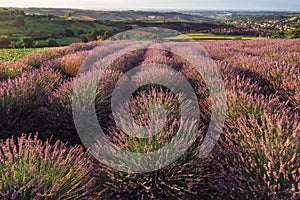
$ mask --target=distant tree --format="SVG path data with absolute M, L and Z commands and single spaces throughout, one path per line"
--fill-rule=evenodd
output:
M 24 47 L 28 48 L 32 47 L 34 42 L 33 38 L 29 37 L 25 37 L 21 39 L 21 46 Z
M 293 24 L 292 26 L 294 29 L 287 32 L 288 39 L 289 38 L 293 39 L 297 38 L 300 38 L 300 24 Z
M 285 36 L 285 32 L 280 30 L 277 30 L 273 32 L 271 36 L 271 38 L 284 38 Z
M 54 47 L 58 46 L 58 44 L 56 40 L 52 38 L 48 38 L 47 41 L 48 46 L 50 47 Z
M 289 38 L 293 39 L 300 38 L 300 29 L 298 28 L 299 29 L 292 30 L 289 34 Z
M 11 42 L 11 41 L 7 36 L 1 35 L 0 38 L 0 47 L 3 48 L 7 48 Z
M 99 40 L 103 40 L 104 38 L 105 31 L 103 30 L 93 30 L 92 32 L 88 34 L 88 40 L 90 41 Z
M 81 38 L 83 42 L 88 42 L 98 40 L 103 40 L 105 39 L 103 35 L 104 35 L 104 31 L 102 30 L 93 30 L 92 32 L 85 34 L 81 34 L 80 37 Z
M 294 34 L 294 38 L 300 38 L 300 28 L 296 28 L 298 29 L 295 29 Z
M 73 31 L 69 29 L 65 29 L 65 31 L 64 35 L 67 37 L 74 37 L 75 35 L 74 31 Z

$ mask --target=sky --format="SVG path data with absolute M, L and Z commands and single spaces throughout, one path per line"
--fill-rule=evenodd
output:
M 150 0 L 83 0 L 16 0 L 0 0 L 0 7 L 43 7 L 66 8 L 71 8 L 92 9 L 99 10 L 103 9 L 107 10 L 148 9 L 173 9 L 204 10 L 265 10 L 296 11 L 300 11 L 300 0 Z

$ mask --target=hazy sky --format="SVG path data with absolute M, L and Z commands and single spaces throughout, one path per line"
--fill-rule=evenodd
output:
M 300 11 L 300 0 L 38 0 L 0 0 L 0 6 L 6 7 L 10 6 L 15 7 L 49 7 L 72 8 L 97 9 L 99 10 L 104 9 L 149 9 L 153 8 L 168 9 L 214 9 L 249 10 L 279 10 Z

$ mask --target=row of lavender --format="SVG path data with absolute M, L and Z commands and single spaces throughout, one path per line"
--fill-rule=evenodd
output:
M 300 63 L 299 59 L 300 55 L 299 44 L 300 46 L 300 40 L 254 40 L 256 41 L 238 42 L 222 42 L 217 45 L 212 42 L 203 43 L 203 46 L 207 49 L 209 53 L 216 61 L 223 70 L 236 70 L 238 74 L 242 74 L 245 76 L 249 76 L 253 78 L 257 77 L 257 81 L 261 80 L 260 85 L 269 85 L 269 92 L 276 93 L 298 109 L 300 104 L 300 78 L 299 80 L 300 72 Z
M 185 76 L 194 88 L 201 108 L 201 123 L 197 140 L 185 155 L 167 167 L 154 172 L 143 174 L 130 174 L 117 171 L 102 165 L 94 160 L 78 146 L 70 147 L 55 141 L 59 139 L 72 144 L 81 144 L 72 117 L 72 100 L 73 76 L 77 74 L 80 65 L 96 43 L 85 45 L 73 45 L 65 49 L 59 49 L 33 54 L 16 63 L 2 63 L 0 69 L 1 86 L 0 95 L 1 138 L 17 136 L 21 133 L 39 132 L 39 137 L 45 140 L 53 135 L 55 144 L 43 143 L 35 138 L 28 139 L 24 136 L 18 139 L 18 145 L 11 139 L 0 144 L 0 172 L 5 175 L 1 177 L 0 196 L 7 199 L 20 199 L 33 198 L 40 199 L 51 198 L 56 199 L 81 198 L 130 199 L 155 199 L 159 198 L 232 199 L 240 198 L 251 199 L 263 198 L 274 199 L 298 199 L 300 187 L 299 132 L 299 55 L 298 40 L 285 40 L 263 41 L 217 43 L 211 42 L 203 44 L 217 62 L 223 74 L 227 93 L 228 112 L 224 131 L 218 144 L 209 157 L 204 160 L 198 158 L 197 153 L 210 121 L 211 104 L 204 81 L 190 64 L 180 57 L 163 50 L 163 44 L 155 44 L 153 48 L 127 53 L 105 69 L 105 79 L 100 80 L 96 96 L 96 110 L 99 121 L 113 142 L 123 148 L 137 152 L 154 150 L 169 142 L 178 128 L 178 103 L 171 91 L 157 86 L 146 87 L 137 92 L 130 105 L 133 114 L 138 122 L 144 126 L 149 118 L 142 109 L 151 107 L 154 103 L 163 102 L 169 112 L 168 127 L 154 138 L 147 140 L 139 140 L 128 136 L 116 127 L 112 118 L 109 98 L 115 85 L 122 74 L 138 64 L 160 63 L 171 66 Z M 141 79 L 148 74 L 140 74 L 137 78 Z M 68 179 L 63 175 L 66 170 Z M 173 46 L 181 45 L 174 42 Z M 88 166 L 83 163 L 92 163 Z M 34 153 L 38 149 L 39 154 Z
M 223 73 L 227 90 L 227 95 L 229 108 L 224 139 L 221 144 L 218 167 L 222 171 L 225 191 L 236 190 L 236 196 L 230 195 L 235 198 L 239 198 L 241 194 L 248 199 L 267 197 L 271 199 L 288 199 L 299 198 L 300 164 L 299 154 L 300 130 L 299 106 L 300 102 L 300 70 L 299 59 L 300 53 L 299 48 L 300 40 L 258 40 L 243 42 L 224 42 L 216 44 L 209 42 L 203 44 L 218 64 Z

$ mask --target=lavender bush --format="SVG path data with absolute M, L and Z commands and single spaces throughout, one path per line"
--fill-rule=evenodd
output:
M 167 167 L 157 171 L 149 173 L 138 174 L 134 174 L 117 171 L 107 167 L 103 166 L 98 167 L 99 180 L 102 186 L 102 188 L 98 194 L 98 197 L 104 199 L 179 199 L 212 199 L 215 192 L 213 186 L 214 182 L 210 180 L 213 175 L 209 170 L 210 160 L 199 160 L 196 154 L 193 156 L 186 157 L 179 160 Z
M 62 53 L 63 53 L 63 49 L 61 48 L 53 48 L 53 49 L 41 51 L 42 52 L 33 53 L 26 56 L 21 60 L 24 64 L 31 66 L 35 68 L 39 68 L 43 63 L 49 60 L 55 59 L 56 58 L 61 57 Z
M 180 198 L 184 199 L 195 198 L 209 198 L 213 189 L 209 186 L 214 183 L 210 179 L 212 175 L 209 169 L 210 158 L 201 161 L 197 156 L 197 149 L 203 138 L 203 126 L 194 144 L 183 156 L 173 163 L 166 167 L 153 172 L 145 173 L 140 173 L 134 174 L 129 172 L 127 173 L 112 169 L 102 165 L 98 166 L 98 178 L 103 187 L 98 194 L 101 198 L 108 199 L 175 199 Z M 180 113 L 177 100 L 172 92 L 164 89 L 151 86 L 136 93 L 133 98 L 129 103 L 131 114 L 136 124 L 145 126 L 151 123 L 160 123 L 155 119 L 160 119 L 150 111 L 151 107 L 160 105 L 164 107 L 168 113 L 165 125 L 155 136 L 144 139 L 133 137 L 124 132 L 117 127 L 110 127 L 108 130 L 108 135 L 113 143 L 119 147 L 128 151 L 141 153 L 154 151 L 159 149 L 169 143 L 172 138 L 177 132 L 180 125 L 179 121 Z M 182 147 L 178 144 L 173 151 L 180 152 Z M 143 166 L 145 161 L 141 160 L 139 163 L 135 163 L 135 165 Z M 132 130 L 135 130 L 134 125 L 125 124 Z M 161 162 L 166 158 L 162 157 L 157 158 L 157 162 Z M 114 154 L 114 149 L 111 149 L 112 157 Z M 172 154 L 172 152 L 166 152 L 166 154 Z M 121 112 L 120 117 L 124 116 Z M 122 164 L 122 160 L 118 161 Z
M 222 178 L 217 185 L 219 189 L 219 195 L 225 198 L 233 199 L 238 198 L 253 199 L 257 198 L 274 199 L 297 199 L 299 196 L 299 167 L 300 161 L 297 155 L 300 149 L 299 132 L 299 120 L 297 115 L 291 115 L 291 110 L 277 99 L 267 98 L 263 96 L 252 96 L 239 91 L 233 92 L 228 92 L 230 108 L 223 140 L 221 140 L 219 152 L 215 153 L 215 158 L 216 168 Z
M 97 186 L 94 185 L 93 175 L 94 169 L 91 157 L 83 151 L 83 148 L 79 146 L 69 147 L 65 144 L 57 140 L 53 145 L 49 145 L 49 141 L 43 142 L 37 139 L 37 135 L 34 136 L 30 135 L 23 135 L 16 140 L 12 138 L 0 142 L 0 198 L 5 199 L 86 199 L 90 198 Z
M 0 62 L 0 81 L 7 80 L 9 78 L 11 79 L 21 75 L 23 72 L 27 72 L 31 70 L 32 70 L 31 67 L 28 66 L 23 64 L 20 62 L 17 61 L 13 62 L 9 61 L 7 62 Z
M 77 133 L 73 118 L 72 111 L 72 97 L 74 81 L 70 80 L 65 82 L 56 90 L 51 93 L 48 97 L 47 101 L 46 106 L 40 108 L 39 111 L 42 115 L 42 117 L 46 123 L 43 131 L 48 132 L 49 136 L 54 133 L 55 138 L 60 138 L 61 140 L 68 141 L 73 144 L 77 144 L 81 143 Z M 98 116 L 100 121 L 104 121 L 104 119 L 107 119 L 110 112 L 110 96 L 115 84 L 120 77 L 120 72 L 115 72 L 110 70 L 106 70 L 103 74 L 103 78 L 99 80 L 98 91 L 97 89 L 95 104 Z M 87 94 L 77 94 L 83 97 Z
M 31 66 L 35 68 L 39 68 L 44 63 L 51 60 L 63 57 L 63 56 L 75 53 L 79 51 L 87 51 L 92 49 L 99 45 L 99 42 L 91 42 L 86 44 L 82 43 L 76 43 L 72 44 L 65 48 L 53 48 L 39 52 L 30 54 L 24 57 L 21 61 L 22 62 L 26 65 L 27 65 Z
M 83 51 L 88 51 L 93 49 L 98 46 L 101 42 L 97 41 L 91 41 L 93 42 L 85 43 L 75 43 L 71 44 L 65 49 L 64 50 L 65 54 L 76 53 L 74 52 Z
M 48 94 L 60 83 L 61 79 L 60 75 L 51 69 L 38 69 L 40 70 L 35 70 L 30 73 L 25 73 L 18 77 L 14 79 L 9 79 L 0 83 L 0 119 L 1 117 L 0 123 L 1 131 L 0 137 L 3 138 L 10 137 L 10 134 L 16 134 L 29 131 L 35 128 L 40 125 L 40 118 L 37 109 L 42 106 L 46 99 Z
M 60 59 L 60 65 L 63 71 L 68 74 L 72 76 L 76 76 L 85 59 L 89 54 L 91 52 L 87 51 L 80 51 L 72 54 L 68 54 Z
M 109 128 L 109 135 L 114 143 L 116 143 L 122 148 L 126 149 L 130 151 L 146 152 L 150 152 L 159 149 L 167 144 L 172 138 L 177 131 L 180 124 L 179 121 L 180 116 L 179 103 L 176 99 L 174 94 L 168 90 L 164 91 L 162 87 L 158 88 L 152 86 L 137 92 L 131 100 L 129 104 L 130 112 L 132 118 L 138 126 L 147 126 L 151 127 L 151 124 L 159 123 L 160 116 L 154 115 L 156 113 L 149 110 L 154 106 L 162 106 L 165 110 L 167 117 L 163 130 L 156 134 L 155 137 L 151 137 L 147 139 L 139 139 L 135 137 L 129 136 L 118 127 L 117 126 L 113 126 Z M 136 128 L 130 123 L 131 119 L 124 119 L 124 123 L 129 122 L 126 126 L 133 130 Z M 119 117 L 123 119 L 124 114 L 121 110 L 119 114 L 118 112 Z
M 244 42 L 221 42 L 217 45 L 213 42 L 202 43 L 206 47 L 212 57 L 220 62 L 220 67 L 225 64 L 234 67 L 238 67 L 244 69 L 246 69 L 258 74 L 270 83 L 272 88 L 284 98 L 286 98 L 293 107 L 299 109 L 299 95 L 300 91 L 299 84 L 300 86 L 299 78 L 300 74 L 299 67 L 299 49 L 300 39 L 294 40 L 268 40 L 260 41 L 260 40 Z

